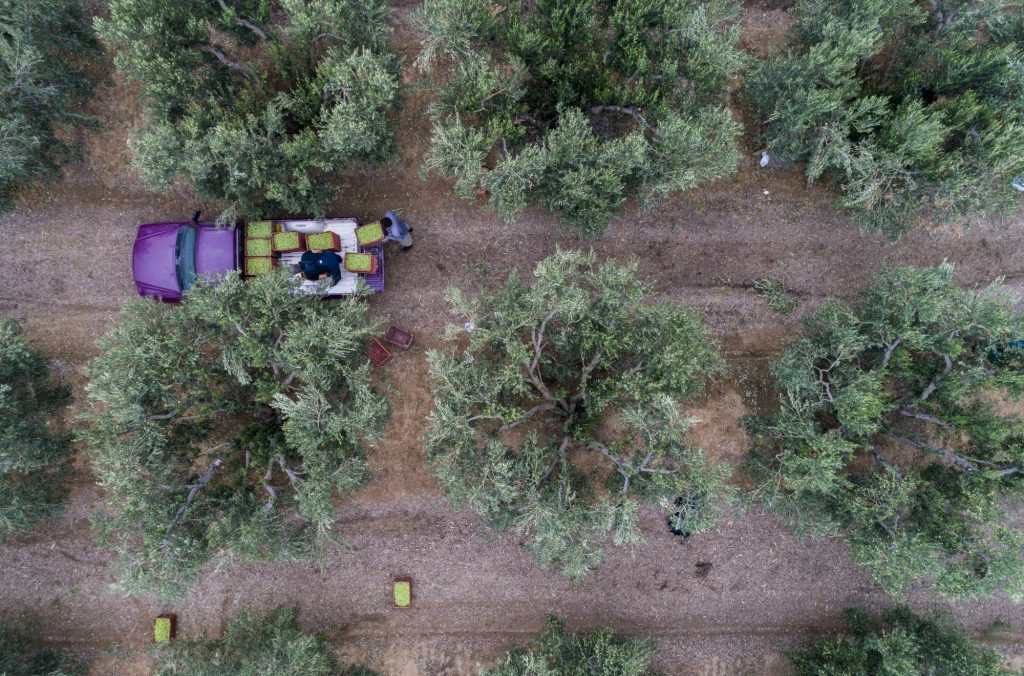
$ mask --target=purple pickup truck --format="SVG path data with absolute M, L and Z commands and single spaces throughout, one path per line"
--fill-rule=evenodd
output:
M 214 278 L 241 269 L 244 247 L 243 227 L 223 228 L 211 223 L 193 222 L 146 223 L 139 227 L 133 249 L 132 264 L 134 280 L 139 294 L 170 302 L 179 302 L 198 277 Z M 360 276 L 372 292 L 383 292 L 383 247 L 379 244 L 368 247 L 359 246 L 354 235 L 360 221 L 353 218 L 335 218 L 317 221 L 304 219 L 274 220 L 274 224 L 284 230 L 308 233 L 329 230 L 338 234 L 342 244 L 342 252 L 369 253 L 378 256 L 378 269 L 375 275 L 358 275 L 343 270 L 342 279 L 335 285 L 323 290 L 323 285 L 303 280 L 299 288 L 305 292 L 331 296 L 344 296 L 355 292 Z M 297 264 L 298 254 L 284 254 L 280 263 L 291 266 Z

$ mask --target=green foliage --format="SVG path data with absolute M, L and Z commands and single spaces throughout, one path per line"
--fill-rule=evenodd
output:
M 109 20 L 97 20 L 97 28 L 107 44 L 120 50 L 115 60 L 120 71 L 142 83 L 149 116 L 146 128 L 134 143 L 135 159 L 141 175 L 152 187 L 166 191 L 182 178 L 192 185 L 200 197 L 229 203 L 220 220 L 232 221 L 239 211 L 252 217 L 280 212 L 323 214 L 335 194 L 326 179 L 346 165 L 380 161 L 392 152 L 393 140 L 387 115 L 396 103 L 398 59 L 388 51 L 388 5 L 382 0 L 285 0 L 273 11 L 269 0 L 191 0 L 169 3 L 159 0 L 111 0 Z
M 1017 342 L 1024 331 L 1024 318 L 1015 308 L 1016 299 L 997 283 L 976 292 L 956 287 L 951 264 L 934 268 L 887 268 L 853 308 L 833 300 L 805 321 L 805 335 L 789 346 L 773 366 L 782 405 L 778 413 L 749 423 L 755 444 L 753 470 L 763 480 L 762 493 L 767 503 L 788 516 L 801 532 L 840 533 L 849 541 L 853 555 L 888 592 L 896 594 L 918 578 L 930 578 L 941 595 L 961 597 L 1002 591 L 1018 599 L 1024 577 L 1024 535 L 1003 515 L 1006 501 L 1021 496 L 1024 485 L 1024 423 L 1008 403 L 1024 392 L 1024 356 Z
M 83 16 L 83 4 L 78 0 L 0 0 L 0 96 L 4 102 L 0 109 L 0 210 L 8 208 L 16 191 L 23 185 L 56 175 L 62 163 L 74 156 L 73 149 L 57 132 L 70 126 L 90 123 L 90 119 L 78 110 L 90 93 L 92 82 L 83 69 L 81 59 L 99 55 L 98 43 Z
M 68 435 L 51 430 L 49 419 L 71 400 L 68 388 L 53 383 L 44 356 L 29 345 L 19 325 L 13 320 L 0 318 L 0 537 L 21 531 L 54 514 L 61 504 L 64 493 L 59 484 L 65 469 L 65 462 L 73 450 Z
M 64 651 L 58 648 L 45 647 L 33 637 L 27 635 L 24 626 L 16 630 L 6 625 L 0 625 L 0 673 L 4 676 L 75 676 L 87 673 L 87 665 L 77 663 L 66 655 Z
M 366 305 L 357 297 L 327 304 L 317 297 L 296 292 L 296 282 L 280 272 L 244 282 L 233 274 L 219 284 L 197 283 L 179 307 L 139 299 L 125 305 L 120 323 L 100 341 L 101 354 L 88 365 L 91 427 L 81 433 L 91 450 L 94 468 L 108 496 L 109 510 L 95 521 L 106 542 L 119 553 L 120 586 L 132 593 L 154 589 L 166 597 L 183 592 L 206 560 L 236 557 L 255 559 L 301 555 L 311 546 L 328 542 L 333 521 L 333 496 L 344 495 L 369 480 L 364 447 L 380 431 L 387 413 L 386 401 L 369 386 L 370 366 L 360 351 L 377 327 L 368 319 Z
M 729 0 L 642 0 L 638 2 L 548 0 L 526 3 L 519 0 L 426 0 L 414 15 L 425 37 L 418 65 L 438 79 L 438 96 L 430 111 L 434 122 L 432 142 L 422 168 L 455 179 L 455 191 L 467 199 L 486 189 L 492 209 L 510 223 L 528 205 L 538 204 L 557 214 L 564 225 L 588 234 L 601 234 L 626 198 L 636 193 L 647 208 L 668 196 L 734 172 L 738 157 L 736 139 L 739 129 L 727 109 L 727 88 L 744 61 L 738 46 L 737 6 Z
M 883 627 L 874 629 L 863 614 L 855 610 L 846 611 L 846 620 L 851 630 L 850 634 L 822 641 L 809 650 L 791 653 L 790 657 L 800 676 L 815 676 L 829 674 L 834 676 L 901 675 L 956 674 L 960 676 L 1000 676 L 1015 673 L 1001 666 L 1001 657 L 996 651 L 979 646 L 972 638 L 956 627 L 951 618 L 937 613 L 925 618 L 917 616 L 908 608 L 896 607 L 883 614 Z
M 512 650 L 496 668 L 482 672 L 482 676 L 585 676 L 598 674 L 602 676 L 653 676 L 655 672 L 649 667 L 655 648 L 652 641 L 618 636 L 609 629 L 600 629 L 586 636 L 582 636 L 565 628 L 563 620 L 549 615 L 546 628 L 531 649 L 516 648 Z
M 764 298 L 771 309 L 783 315 L 790 315 L 800 303 L 787 294 L 784 287 L 779 281 L 768 278 L 754 280 L 754 288 Z
M 910 0 L 799 0 L 792 49 L 762 62 L 747 81 L 763 122 L 765 140 L 772 153 L 783 161 L 804 162 L 809 184 L 824 176 L 839 186 L 841 204 L 852 211 L 864 227 L 899 237 L 919 222 L 952 222 L 966 225 L 976 217 L 1003 213 L 1018 202 L 1011 181 L 1024 170 L 1024 18 L 1015 4 L 1004 0 L 945 0 L 927 5 Z
M 702 453 L 688 445 L 685 433 L 694 420 L 683 413 L 679 400 L 697 395 L 720 363 L 704 327 L 694 312 L 667 301 L 650 303 L 650 288 L 636 278 L 636 265 L 596 264 L 595 255 L 560 251 L 537 265 L 531 288 L 513 274 L 499 291 L 470 300 L 454 289 L 449 293 L 455 316 L 473 323 L 465 350 L 428 353 L 435 405 L 425 440 L 428 456 L 450 499 L 457 505 L 469 505 L 492 526 L 531 534 L 528 547 L 542 565 L 579 579 L 602 560 L 602 541 L 608 534 L 617 546 L 642 540 L 637 524 L 642 505 L 657 505 L 672 513 L 677 497 L 701 508 L 681 511 L 672 524 L 691 533 L 708 529 L 732 497 L 729 466 L 709 466 Z
M 285 676 L 375 676 L 376 672 L 360 667 L 351 667 L 339 670 L 328 642 L 322 637 L 304 633 L 298 623 L 298 610 L 281 608 L 258 620 L 244 610 L 232 620 L 221 637 L 214 640 L 173 641 L 158 649 L 157 676 L 259 676 L 270 674 Z

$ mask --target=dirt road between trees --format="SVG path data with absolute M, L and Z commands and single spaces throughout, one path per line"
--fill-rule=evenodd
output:
M 593 248 L 601 257 L 639 258 L 640 273 L 658 293 L 703 310 L 733 369 L 696 402 L 693 440 L 715 457 L 738 465 L 747 450 L 740 416 L 772 405 L 766 365 L 780 345 L 798 332 L 798 318 L 830 296 L 853 298 L 882 263 L 927 265 L 952 260 L 962 284 L 978 285 L 1004 275 L 1012 286 L 1024 285 L 1024 217 L 966 232 L 917 232 L 896 245 L 881 237 L 864 235 L 832 206 L 825 188 L 806 189 L 800 171 L 760 171 L 751 145 L 737 176 L 679 198 L 647 214 L 630 204 L 599 241 L 560 232 L 549 215 L 530 210 L 513 226 L 450 194 L 446 182 L 417 177 L 418 162 L 430 139 L 422 113 L 427 97 L 408 68 L 409 95 L 399 119 L 400 160 L 353 177 L 333 213 L 373 218 L 394 207 L 415 227 L 416 247 L 407 254 L 392 253 L 387 262 L 386 293 L 370 301 L 377 313 L 416 334 L 416 347 L 386 366 L 384 380 L 395 412 L 371 461 L 377 481 L 339 506 L 341 533 L 349 545 L 318 562 L 238 565 L 212 570 L 182 602 L 165 606 L 150 598 L 130 599 L 110 590 L 109 555 L 93 543 L 88 517 L 103 498 L 81 457 L 69 508 L 58 521 L 0 545 L 0 620 L 38 619 L 44 635 L 95 659 L 94 674 L 150 673 L 146 649 L 152 617 L 162 611 L 177 612 L 181 634 L 217 633 L 238 609 L 299 605 L 303 624 L 329 636 L 343 659 L 360 659 L 388 674 L 468 674 L 539 630 L 547 613 L 563 615 L 572 627 L 612 626 L 623 632 L 652 635 L 660 642 L 655 664 L 669 674 L 785 674 L 782 650 L 835 630 L 841 609 L 851 605 L 876 612 L 894 602 L 870 583 L 839 541 L 798 541 L 775 517 L 753 510 L 685 542 L 670 535 L 663 519 L 650 512 L 642 522 L 647 542 L 632 552 L 612 549 L 597 574 L 580 584 L 540 570 L 511 535 L 486 533 L 471 514 L 451 511 L 425 466 L 420 440 L 430 408 L 425 350 L 441 347 L 448 317 L 443 295 L 448 284 L 469 291 L 502 281 L 512 270 L 528 271 L 557 247 Z M 120 304 L 133 295 L 129 248 L 140 222 L 186 218 L 197 207 L 215 216 L 216 205 L 199 204 L 185 192 L 164 196 L 147 192 L 130 170 L 127 140 L 142 120 L 133 89 L 112 78 L 91 106 L 103 126 L 85 136 L 85 161 L 57 185 L 23 196 L 13 212 L 0 217 L 0 313 L 24 319 L 30 337 L 53 361 L 54 371 L 82 395 L 84 363 L 96 353 L 95 340 L 116 318 Z M 1012 656 L 1024 652 L 1024 607 L 996 597 L 948 608 L 970 630 Z M 746 40 L 775 41 L 787 13 L 760 2 L 744 12 Z M 778 279 L 802 303 L 794 317 L 777 316 L 753 291 L 752 281 L 763 276 Z M 388 581 L 398 575 L 415 579 L 414 609 L 391 608 Z M 409 44 L 408 6 L 400 10 L 396 43 Z M 925 588 L 913 590 L 908 600 L 922 611 L 934 602 Z M 995 635 L 985 630 L 998 619 L 1015 628 Z

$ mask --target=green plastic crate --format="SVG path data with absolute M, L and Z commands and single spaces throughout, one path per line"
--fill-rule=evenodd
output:
M 344 257 L 344 264 L 345 270 L 358 273 L 366 273 L 373 274 L 376 270 L 376 261 L 374 256 L 364 253 L 346 253 Z
M 362 246 L 369 246 L 380 242 L 385 239 L 385 233 L 383 227 L 380 222 L 375 222 L 356 228 L 356 232 L 357 242 Z
M 308 249 L 313 250 L 329 250 L 336 251 L 340 250 L 340 239 L 336 233 L 328 231 L 306 235 L 306 244 Z
M 173 616 L 158 616 L 154 621 L 154 629 L 153 640 L 157 643 L 162 643 L 170 641 L 174 635 L 174 620 Z
M 268 257 L 272 255 L 271 243 L 270 239 L 247 239 L 245 242 L 245 255 L 248 257 Z
M 272 223 L 269 221 L 254 221 L 246 224 L 246 235 L 248 238 L 259 239 L 269 239 L 272 234 Z
M 395 607 L 403 608 L 407 608 L 411 606 L 411 580 L 405 579 L 393 581 L 393 601 Z
M 305 248 L 304 236 L 300 233 L 294 232 L 279 232 L 273 234 L 273 250 L 279 252 L 292 252 L 299 251 Z
M 246 276 L 255 276 L 271 272 L 275 265 L 276 261 L 270 257 L 246 257 L 244 265 L 244 272 Z

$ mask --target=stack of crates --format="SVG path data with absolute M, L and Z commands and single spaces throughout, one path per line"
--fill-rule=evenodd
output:
M 273 227 L 271 221 L 255 221 L 245 224 L 245 246 L 244 275 L 249 278 L 272 271 L 276 267 L 277 261 L 272 254 L 271 240 L 273 232 Z

